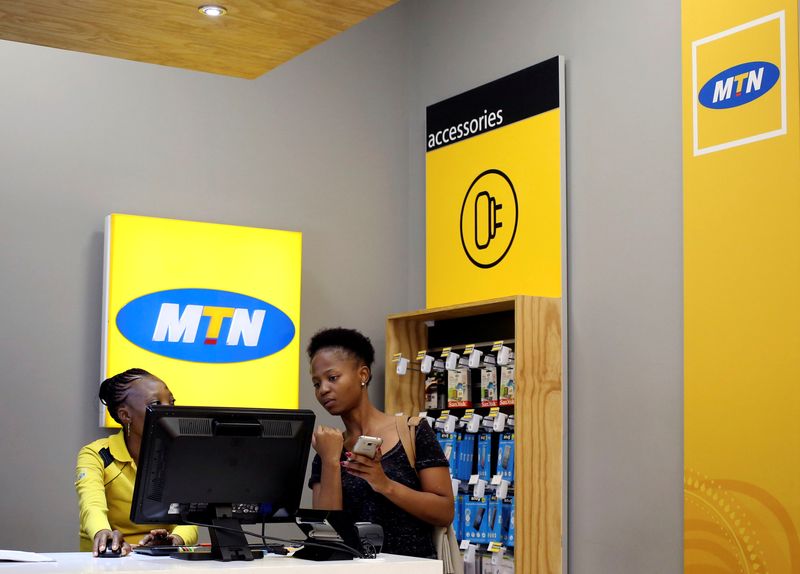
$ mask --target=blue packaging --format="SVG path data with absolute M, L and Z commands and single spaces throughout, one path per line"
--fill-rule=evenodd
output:
M 468 540 L 472 543 L 487 543 L 486 534 L 486 525 L 488 522 L 487 510 L 488 510 L 486 497 L 478 497 L 470 496 L 464 499 L 464 518 L 463 522 L 464 528 L 464 539 Z
M 504 432 L 501 436 L 498 447 L 497 458 L 497 474 L 501 474 L 503 479 L 513 483 L 514 479 L 514 450 L 514 432 Z
M 476 435 L 471 433 L 459 434 L 458 449 L 458 460 L 457 475 L 454 477 L 468 482 L 472 473 L 476 440 Z
M 437 437 L 445 456 L 448 461 L 450 469 L 450 475 L 455 478 L 457 474 L 458 454 L 457 434 L 439 432 Z
M 491 450 L 492 438 L 491 433 L 487 432 L 482 432 L 477 435 L 477 459 L 476 474 L 478 474 L 479 478 L 485 480 L 487 483 L 491 481 L 491 470 L 492 448 Z
M 514 524 L 515 502 L 514 496 L 505 498 L 502 502 L 502 522 L 501 539 L 505 546 L 512 547 L 514 546 Z
M 453 525 L 456 537 L 459 542 L 464 539 L 464 494 L 458 494 L 455 498 L 455 508 Z
M 487 517 L 485 527 L 487 543 L 495 541 L 500 542 L 503 540 L 502 532 L 503 518 L 503 500 L 493 496 L 487 501 Z

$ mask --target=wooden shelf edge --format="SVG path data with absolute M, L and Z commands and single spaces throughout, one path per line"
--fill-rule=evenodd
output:
M 519 301 L 526 298 L 547 299 L 560 301 L 560 298 L 552 297 L 542 297 L 527 295 L 515 295 L 442 307 L 432 308 L 388 315 L 387 321 L 412 319 L 417 320 L 431 320 L 463 317 L 512 310 Z

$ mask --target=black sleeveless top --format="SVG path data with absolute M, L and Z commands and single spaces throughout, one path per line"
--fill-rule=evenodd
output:
M 430 558 L 436 556 L 431 538 L 432 526 L 398 507 L 381 494 L 376 493 L 364 479 L 350 475 L 342 467 L 341 472 L 343 504 L 343 510 L 354 522 L 363 521 L 380 524 L 384 531 L 384 543 L 382 551 L 386 553 Z M 448 462 L 445 457 L 433 431 L 424 418 L 417 428 L 415 445 L 416 459 L 416 471 L 412 469 L 401 442 L 384 454 L 381 461 L 384 472 L 388 478 L 415 490 L 422 490 L 417 472 L 434 467 L 448 467 Z M 308 483 L 309 488 L 320 481 L 321 473 L 321 458 L 316 454 L 312 464 L 311 476 Z M 346 460 L 343 450 L 340 460 Z

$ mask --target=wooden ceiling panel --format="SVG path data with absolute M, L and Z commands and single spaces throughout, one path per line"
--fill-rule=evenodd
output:
M 393 4 L 397 0 L 224 0 L 220 2 L 173 0 L 0 0 L 0 39 L 8 40 L 251 79 L 255 78 Z M 211 3 L 223 5 L 229 11 L 224 16 L 213 18 L 200 13 L 198 6 Z

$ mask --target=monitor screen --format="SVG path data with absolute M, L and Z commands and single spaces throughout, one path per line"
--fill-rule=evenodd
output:
M 279 522 L 293 521 L 300 504 L 315 417 L 310 410 L 292 410 L 152 405 L 147 410 L 131 509 L 131 521 L 142 524 L 179 524 L 183 523 L 224 524 L 220 530 L 241 529 L 241 523 Z

